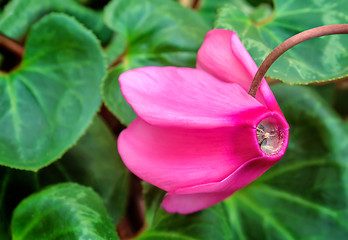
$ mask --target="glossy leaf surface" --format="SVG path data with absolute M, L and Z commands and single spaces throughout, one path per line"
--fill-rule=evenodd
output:
M 255 8 L 251 6 L 244 0 L 233 0 L 233 3 L 225 5 L 218 10 L 218 16 L 215 23 L 215 28 L 222 28 L 235 31 L 254 60 L 259 66 L 269 53 L 277 46 L 288 38 L 305 30 L 323 25 L 347 23 L 348 10 L 345 0 L 340 0 L 332 2 L 324 2 L 320 0 L 312 0 L 308 1 L 296 0 L 283 1 L 281 0 L 274 0 L 274 7 L 273 12 L 263 4 Z M 267 73 L 268 76 L 274 79 L 279 79 L 287 83 L 294 84 L 306 84 L 314 82 L 322 82 L 342 78 L 348 75 L 348 52 L 347 47 L 348 39 L 348 35 L 334 35 L 310 40 L 297 46 L 286 53 L 275 62 Z
M 0 167 L 0 232 L 1 240 L 10 239 L 8 234 L 9 230 L 9 224 L 13 210 L 18 203 L 24 198 L 48 185 L 69 181 L 92 187 L 101 197 L 114 223 L 118 223 L 124 213 L 126 207 L 128 196 L 129 180 L 128 171 L 123 164 L 117 152 L 116 142 L 110 131 L 101 118 L 95 118 L 92 124 L 84 135 L 73 148 L 68 151 L 60 160 L 41 170 L 36 173 L 27 171 L 20 171 L 4 167 Z
M 118 76 L 123 72 L 137 67 L 148 66 L 179 66 L 194 67 L 197 51 L 203 40 L 205 34 L 209 29 L 206 23 L 200 18 L 196 12 L 186 8 L 171 0 L 147 0 L 143 1 L 131 0 L 118 0 L 116 1 L 111 1 L 105 9 L 105 20 L 110 28 L 119 33 L 126 40 L 126 47 L 123 54 L 119 59 L 119 65 L 116 69 L 111 71 L 105 80 L 103 88 L 103 97 L 105 102 L 108 107 L 118 118 L 122 123 L 128 125 L 134 118 L 135 114 L 123 97 L 119 89 Z M 121 41 L 120 47 L 124 45 Z
M 83 185 L 92 187 L 100 196 L 103 200 L 106 207 L 114 222 L 117 223 L 123 215 L 127 204 L 129 185 L 129 171 L 124 165 L 117 151 L 117 145 L 115 137 L 101 118 L 97 117 L 84 135 L 73 148 L 70 149 L 60 160 L 38 172 L 38 178 L 41 185 L 56 183 L 63 181 L 72 181 Z
M 11 0 L 6 6 L 0 18 L 0 31 L 10 38 L 19 39 L 23 38 L 34 23 L 42 17 L 50 13 L 55 12 L 64 13 L 75 17 L 79 21 L 84 24 L 87 28 L 91 29 L 102 42 L 105 43 L 110 39 L 112 32 L 108 29 L 103 21 L 101 14 L 81 5 L 75 0 L 58 0 L 60 1 L 52 0 L 39 1 L 33 0 Z
M 23 60 L 19 67 L 11 72 L 0 74 L 0 125 L 2 129 L 0 133 L 0 149 L 1 155 L 0 164 L 20 169 L 37 170 L 59 158 L 64 152 L 74 144 L 87 128 L 101 103 L 101 99 L 99 91 L 101 80 L 105 73 L 104 59 L 98 42 L 94 35 L 75 20 L 62 14 L 51 14 L 33 26 L 27 40 Z
M 107 239 L 114 240 L 118 239 L 113 225 L 111 219 L 108 215 L 102 201 L 96 193 L 90 188 L 84 187 L 77 184 L 69 183 L 63 183 L 45 189 L 38 193 L 31 195 L 20 203 L 14 212 L 12 222 L 12 235 L 14 240 L 27 239 L 88 239 L 103 240 Z

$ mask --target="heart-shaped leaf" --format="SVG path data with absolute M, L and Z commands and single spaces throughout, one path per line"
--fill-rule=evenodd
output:
M 72 181 L 83 185 L 90 186 L 99 194 L 113 219 L 116 224 L 119 221 L 125 210 L 127 203 L 129 184 L 129 172 L 123 163 L 117 151 L 117 141 L 101 118 L 95 118 L 92 124 L 84 135 L 73 148 L 70 149 L 60 160 L 41 170 L 37 174 L 37 179 L 41 186 L 64 181 Z
M 92 30 L 101 41 L 102 43 L 106 43 L 110 38 L 112 33 L 106 26 L 103 21 L 101 14 L 81 5 L 75 0 L 47 0 L 43 1 L 31 0 L 11 0 L 6 6 L 0 18 L 0 31 L 10 38 L 19 39 L 23 37 L 34 23 L 43 16 L 52 12 L 58 12 L 67 14 L 73 16 L 87 27 Z
M 289 0 L 285 1 L 279 0 L 274 0 L 274 10 L 270 13 L 270 7 L 266 7 L 263 4 L 256 8 L 252 7 L 244 0 L 233 0 L 233 4 L 227 4 L 219 9 L 215 24 L 215 28 L 222 28 L 235 31 L 257 64 L 260 65 L 267 55 L 276 47 L 288 38 L 296 34 L 305 30 L 323 25 L 346 23 L 348 13 L 347 2 L 343 0 L 332 1 L 328 2 L 316 1 Z M 348 40 L 348 36 L 344 35 L 336 35 L 311 40 L 300 44 L 289 51 L 282 56 L 275 62 L 267 73 L 268 76 L 274 79 L 278 79 L 291 84 L 307 84 L 313 82 L 323 82 L 338 79 L 348 75 L 348 51 L 347 46 Z
M 23 61 L 18 68 L 7 74 L 0 73 L 0 124 L 2 131 L 0 131 L 0 164 L 11 167 L 30 170 L 37 170 L 59 158 L 68 148 L 72 146 L 88 127 L 101 102 L 99 90 L 101 81 L 105 73 L 104 59 L 98 42 L 94 35 L 75 20 L 62 14 L 51 14 L 33 26 L 27 40 Z
M 14 209 L 22 199 L 46 186 L 61 182 L 70 181 L 76 182 L 83 185 L 92 187 L 101 197 L 107 209 L 115 224 L 119 222 L 124 213 L 127 204 L 129 184 L 129 173 L 119 156 L 117 152 L 117 145 L 114 137 L 102 119 L 96 117 L 84 136 L 78 141 L 76 145 L 72 148 L 59 160 L 47 167 L 42 169 L 37 172 L 26 171 L 22 171 L 4 167 L 0 167 L 0 240 L 10 239 L 9 230 L 9 225 L 12 213 Z
M 256 181 L 233 195 L 222 203 L 200 212 L 184 216 L 176 214 L 167 213 L 159 207 L 159 203 L 163 196 L 163 192 L 154 190 L 148 191 L 146 195 L 148 199 L 147 211 L 150 228 L 140 235 L 139 239 L 169 239 L 182 240 L 235 239 L 240 240 L 263 239 L 280 239 L 289 240 L 306 239 L 324 240 L 328 239 L 345 240 L 348 233 L 348 197 L 347 193 L 348 171 L 348 138 L 345 126 L 341 120 L 324 99 L 309 88 L 297 86 L 293 87 L 279 84 L 272 88 L 290 126 L 290 138 L 287 152 L 281 160 Z
M 114 240 L 118 239 L 115 228 L 112 223 L 111 219 L 108 215 L 102 201 L 96 193 L 90 188 L 84 187 L 80 185 L 72 183 L 64 183 L 50 187 L 30 196 L 22 201 L 15 210 L 13 216 L 11 224 L 12 228 L 12 237 L 17 240 L 38 239 L 69 239 L 73 240 L 84 239 L 103 240 L 107 239 Z
M 197 51 L 203 40 L 205 34 L 209 29 L 203 19 L 195 12 L 182 6 L 176 2 L 169 0 L 146 0 L 142 1 L 132 0 L 114 0 L 109 3 L 105 10 L 105 20 L 110 28 L 118 32 L 125 39 L 126 45 L 121 40 L 115 43 L 120 45 L 120 47 L 127 46 L 124 50 L 124 54 L 117 59 L 120 64 L 117 69 L 110 72 L 104 83 L 103 92 L 103 98 L 108 108 L 119 118 L 121 122 L 127 125 L 133 120 L 135 115 L 133 111 L 124 99 L 118 87 L 118 76 L 123 72 L 137 67 L 150 66 L 167 66 L 165 65 L 177 66 L 194 67 Z

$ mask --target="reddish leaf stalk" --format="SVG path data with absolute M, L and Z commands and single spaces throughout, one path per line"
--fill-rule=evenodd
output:
M 199 9 L 201 2 L 200 0 L 194 0 L 192 5 L 192 9 L 196 9 L 195 10 Z
M 253 97 L 255 97 L 258 90 L 260 84 L 263 78 L 267 71 L 274 62 L 284 53 L 288 50 L 297 45 L 305 41 L 315 38 L 328 35 L 341 34 L 348 34 L 348 24 L 338 24 L 334 25 L 329 25 L 313 28 L 300 33 L 291 37 L 282 43 L 271 52 L 262 63 L 259 68 L 255 75 L 251 85 L 248 93 Z
M 0 46 L 1 46 L 7 49 L 18 56 L 18 57 L 22 58 L 23 57 L 24 49 L 18 42 L 12 39 L 11 39 L 4 35 L 0 33 Z
M 111 63 L 110 64 L 108 67 L 108 69 L 112 69 L 113 67 L 117 66 L 123 62 L 124 61 L 124 57 L 125 57 L 128 51 L 128 45 L 123 52 Z
M 131 173 L 130 180 L 130 189 L 126 214 L 121 221 L 117 227 L 117 231 L 120 239 L 133 239 L 142 229 L 145 223 L 145 205 L 142 193 L 142 189 L 141 180 L 137 177 Z

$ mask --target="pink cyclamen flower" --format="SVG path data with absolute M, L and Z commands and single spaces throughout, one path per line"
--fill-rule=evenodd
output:
M 118 141 L 119 152 L 126 166 L 138 177 L 168 192 L 161 205 L 166 211 L 184 214 L 195 212 L 216 204 L 250 183 L 260 176 L 282 157 L 288 144 L 288 125 L 266 81 L 263 79 L 255 99 L 246 93 L 258 68 L 235 33 L 227 30 L 216 29 L 208 32 L 197 56 L 197 69 L 173 67 L 145 67 L 131 70 L 122 74 L 119 79 L 123 95 L 139 116 L 120 135 Z

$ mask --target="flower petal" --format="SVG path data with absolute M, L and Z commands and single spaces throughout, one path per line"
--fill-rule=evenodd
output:
M 201 69 L 208 72 L 217 78 L 223 81 L 238 83 L 245 91 L 249 90 L 253 78 L 257 71 L 257 66 L 245 48 L 236 34 L 232 31 L 220 29 L 215 29 L 208 32 L 202 45 L 198 52 L 197 59 L 197 68 Z M 270 110 L 282 113 L 265 79 L 263 79 L 257 94 L 256 99 Z
M 186 188 L 213 182 L 218 182 L 224 179 L 247 161 L 264 155 L 259 147 L 256 135 L 256 131 L 254 127 L 246 125 L 208 129 L 191 129 L 160 127 L 150 125 L 138 117 L 120 135 L 118 141 L 118 146 L 121 157 L 127 167 L 136 175 L 142 179 L 152 184 L 169 192 L 174 192 L 180 188 Z M 254 119 L 256 123 L 261 116 Z
M 147 122 L 154 125 L 161 126 L 200 127 L 205 128 L 209 128 L 235 125 L 238 120 L 234 115 L 242 114 L 247 111 L 264 112 L 269 110 L 245 92 L 238 84 L 222 82 L 202 70 L 186 68 L 166 67 L 144 67 L 124 72 L 119 79 L 122 92 L 128 102 L 139 116 Z
M 273 158 L 263 157 L 250 160 L 241 166 L 226 178 L 221 181 L 213 183 L 210 183 L 179 189 L 166 195 L 163 201 L 162 206 L 165 210 L 172 213 L 177 212 L 182 214 L 186 214 L 198 211 L 211 206 L 222 201 L 233 193 L 249 184 L 260 176 L 278 161 L 282 157 L 280 156 Z
M 164 199 L 161 205 L 167 212 L 172 213 L 189 214 L 204 209 L 222 201 L 230 195 L 229 193 L 202 193 L 200 194 L 167 194 Z

